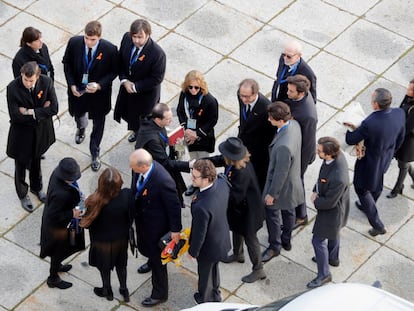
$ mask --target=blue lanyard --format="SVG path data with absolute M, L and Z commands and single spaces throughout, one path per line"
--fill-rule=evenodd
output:
M 246 120 L 248 119 L 247 113 L 247 109 L 249 108 L 245 107 L 242 109 L 242 111 L 243 119 Z
M 188 117 L 191 119 L 193 119 L 194 111 L 193 107 L 190 111 L 189 106 L 189 104 L 186 98 L 184 98 L 184 103 L 186 111 L 188 111 Z M 201 102 L 203 98 L 203 97 L 202 93 L 199 97 L 198 101 L 199 103 L 199 107 L 201 103 Z
M 90 61 L 88 61 L 88 56 L 86 52 L 85 55 L 85 62 L 87 66 L 86 71 L 86 73 L 89 73 L 90 68 L 92 64 L 98 49 L 99 45 L 99 42 L 97 47 L 91 56 L 92 56 Z
M 42 64 L 38 64 L 39 67 L 45 71 L 46 71 L 47 74 L 48 71 L 48 67 L 46 65 Z
M 284 80 L 283 78 L 286 72 L 288 66 L 284 66 L 284 68 L 281 74 L 282 81 L 281 79 L 279 82 L 279 84 L 287 82 L 287 76 Z M 299 62 L 294 65 L 290 72 L 290 76 L 296 75 L 294 74 L 296 73 L 299 63 L 300 65 L 300 59 Z
M 159 134 L 161 138 L 164 142 L 164 143 L 168 143 L 168 137 L 166 136 L 161 132 L 159 132 Z
M 129 62 L 130 67 L 136 62 L 140 53 L 139 52 L 140 49 L 136 47 L 134 48 L 136 49 L 131 49 L 130 58 L 130 64 Z M 133 58 L 133 55 L 136 50 L 138 51 L 137 53 Z

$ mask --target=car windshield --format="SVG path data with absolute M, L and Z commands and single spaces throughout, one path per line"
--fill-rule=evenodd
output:
M 298 293 L 288 297 L 283 298 L 277 301 L 273 302 L 261 307 L 257 308 L 256 311 L 275 311 L 279 310 L 293 300 L 299 296 L 306 292 L 307 291 L 303 291 L 303 292 Z

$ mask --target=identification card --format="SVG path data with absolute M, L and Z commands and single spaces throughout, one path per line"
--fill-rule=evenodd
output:
M 187 124 L 187 128 L 189 129 L 196 130 L 196 121 L 198 120 L 194 119 L 190 119 L 192 118 L 188 119 Z
M 86 85 L 87 83 L 88 85 L 88 74 L 84 73 L 86 74 L 83 74 L 82 79 L 82 84 Z

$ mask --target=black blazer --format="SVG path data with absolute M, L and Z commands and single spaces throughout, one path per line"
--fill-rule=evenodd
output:
M 189 151 L 205 151 L 210 153 L 214 152 L 215 146 L 215 137 L 214 128 L 218 120 L 218 103 L 215 97 L 209 93 L 206 95 L 202 96 L 199 106 L 194 110 L 192 118 L 196 120 L 196 128 L 197 136 L 201 138 L 193 144 L 188 146 Z M 185 93 L 181 91 L 177 108 L 177 114 L 180 124 L 187 129 L 187 124 L 188 118 L 185 107 Z
M 161 251 L 158 246 L 159 239 L 169 231 L 178 232 L 182 230 L 181 217 L 181 205 L 179 201 L 175 184 L 171 176 L 162 165 L 153 160 L 153 170 L 147 181 L 143 190 L 138 194 L 136 186 L 138 180 L 139 174 L 134 173 L 132 180 L 132 192 L 135 198 L 136 213 L 135 217 L 137 232 L 137 241 L 139 251 L 146 257 L 159 257 Z
M 406 162 L 410 162 L 414 161 L 414 107 L 413 109 L 414 103 L 414 98 L 410 97 L 406 95 L 400 107 L 405 111 L 406 115 L 405 133 L 405 137 L 403 143 L 396 153 L 396 158 L 401 161 Z
M 281 76 L 285 67 L 290 68 L 284 64 L 284 60 L 281 54 L 279 61 L 279 65 L 276 74 L 276 79 L 274 82 L 272 89 L 271 101 L 274 102 L 278 100 L 283 101 L 288 98 L 287 93 L 287 82 L 279 82 L 287 79 L 287 77 L 292 75 L 299 74 L 306 76 L 309 80 L 311 84 L 310 88 L 310 92 L 314 100 L 315 104 L 317 103 L 317 97 L 316 86 L 317 80 L 316 76 L 313 71 L 303 58 L 300 58 L 300 62 L 298 65 L 296 70 L 292 72 L 288 72 L 284 77 Z
M 123 85 L 120 88 L 116 103 L 114 114 L 114 119 L 120 123 L 121 118 L 127 122 L 130 129 L 138 129 L 139 125 L 139 116 L 144 116 L 150 114 L 154 105 L 159 102 L 160 98 L 161 84 L 164 78 L 166 67 L 166 57 L 165 53 L 159 45 L 150 38 L 143 48 L 136 62 L 131 67 L 131 72 L 129 72 L 129 68 L 131 53 L 133 47 L 133 43 L 129 32 L 125 33 L 121 42 L 119 53 L 120 61 L 120 68 L 119 77 L 121 81 L 127 79 L 134 83 L 137 93 L 131 94 L 127 93 Z
M 226 216 L 226 212 L 229 195 L 229 186 L 227 182 L 224 178 L 219 176 L 210 188 L 201 192 L 198 191 L 193 198 L 191 206 L 192 221 L 190 239 L 190 246 L 188 252 L 192 257 L 215 262 L 225 259 L 231 247 L 229 232 L 229 228 Z
M 37 53 L 30 47 L 26 44 L 19 49 L 15 56 L 13 60 L 12 65 L 13 74 L 15 78 L 19 77 L 21 75 L 20 70 L 23 65 L 27 62 L 31 61 L 35 61 L 39 66 L 42 74 L 49 76 L 54 81 L 54 68 L 51 61 L 47 45 L 43 43 L 42 47 L 39 51 L 39 53 Z
M 239 105 L 239 118 L 240 122 L 238 136 L 251 154 L 250 160 L 255 170 L 259 183 L 260 189 L 263 189 L 265 182 L 269 160 L 269 154 L 268 147 L 272 140 L 276 132 L 276 128 L 272 126 L 268 120 L 267 106 L 271 103 L 263 94 L 259 93 L 258 99 L 248 119 L 245 119 L 243 113 L 245 106 L 241 100 L 239 94 L 237 94 Z
M 96 52 L 93 58 L 88 77 L 89 82 L 96 82 L 100 84 L 101 89 L 94 93 L 85 93 L 80 97 L 75 97 L 70 89 L 72 85 L 76 85 L 78 89 L 83 89 L 82 80 L 83 75 L 87 70 L 87 66 L 85 56 L 85 49 L 84 36 L 78 36 L 70 38 L 63 57 L 64 71 L 67 83 L 68 89 L 69 110 L 70 114 L 78 116 L 88 112 L 91 119 L 104 116 L 109 113 L 111 106 L 112 82 L 116 78 L 118 71 L 118 56 L 117 47 L 108 41 L 100 39 Z

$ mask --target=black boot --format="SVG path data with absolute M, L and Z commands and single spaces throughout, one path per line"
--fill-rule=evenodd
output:
M 401 195 L 403 192 L 404 184 L 402 184 L 402 186 L 398 189 L 397 190 L 394 186 L 394 188 L 390 193 L 385 196 L 388 198 L 394 198 L 399 194 Z

